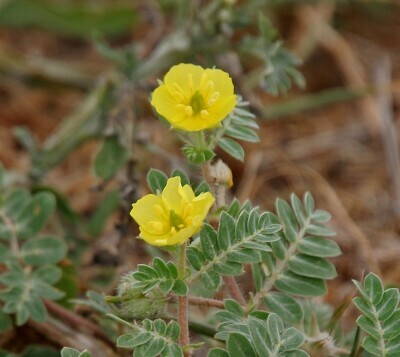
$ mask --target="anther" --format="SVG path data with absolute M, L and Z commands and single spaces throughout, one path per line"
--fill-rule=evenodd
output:
M 185 109 L 185 114 L 188 116 L 192 116 L 193 112 L 193 110 L 191 106 L 185 106 L 184 111 Z
M 204 119 L 208 117 L 209 116 L 209 112 L 206 110 L 204 109 L 200 111 L 200 116 Z
M 208 101 L 208 105 L 212 105 L 213 104 L 217 101 L 220 96 L 220 93 L 216 91 L 210 96 L 210 97 Z

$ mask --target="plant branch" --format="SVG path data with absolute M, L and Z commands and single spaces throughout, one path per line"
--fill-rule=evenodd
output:
M 74 328 L 78 326 L 85 330 L 89 331 L 92 335 L 96 336 L 104 341 L 113 347 L 113 344 L 105 333 L 94 323 L 84 318 L 72 311 L 66 309 L 60 305 L 52 301 L 48 300 L 44 300 L 44 303 L 47 309 L 54 315 L 55 315 Z
M 183 296 L 178 296 L 178 321 L 180 328 L 180 343 L 182 348 L 190 343 L 189 329 L 188 324 L 188 296 L 187 295 Z M 179 246 L 178 267 L 178 277 L 183 280 L 185 279 L 186 271 L 186 243 Z M 191 354 L 189 350 L 184 352 L 185 357 L 189 357 Z
M 237 283 L 237 282 L 233 276 L 224 276 L 224 281 L 226 284 L 230 293 L 230 295 L 242 305 L 246 305 L 246 300 L 243 295 Z
M 224 307 L 224 302 L 220 300 L 208 298 L 204 298 L 195 296 L 187 296 L 189 305 L 193 305 L 202 306 L 219 308 L 223 309 Z M 176 301 L 177 302 L 179 297 L 172 294 L 171 299 L 172 301 Z
M 76 331 L 76 327 L 71 327 L 65 324 L 62 321 L 49 318 L 47 322 L 40 323 L 32 320 L 28 321 L 29 326 L 39 332 L 48 339 L 61 346 L 66 346 L 78 349 L 79 350 L 88 349 L 88 350 L 96 353 L 96 357 L 116 357 L 118 356 L 110 346 L 102 341 L 97 339 L 92 336 L 83 334 Z

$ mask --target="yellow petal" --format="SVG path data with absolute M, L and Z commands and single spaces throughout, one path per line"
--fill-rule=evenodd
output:
M 176 214 L 180 215 L 182 211 L 182 204 L 183 198 L 181 192 L 182 189 L 180 177 L 173 177 L 168 179 L 167 183 L 161 195 L 162 199 L 164 203 L 170 210 L 174 210 Z
M 184 120 L 177 122 L 171 123 L 172 126 L 178 129 L 180 129 L 186 131 L 198 131 L 208 129 L 217 125 L 223 118 L 216 120 L 212 117 L 206 118 L 208 119 L 203 119 L 200 115 L 196 115 L 196 116 L 189 117 Z
M 156 109 L 157 113 L 167 119 L 171 123 L 175 122 L 179 122 L 185 118 L 184 112 L 176 107 L 179 104 L 170 94 L 166 86 L 167 85 L 162 84 L 157 88 L 153 91 L 152 96 L 151 102 L 152 106 Z
M 204 70 L 201 66 L 190 64 L 185 64 L 181 63 L 172 67 L 165 76 L 164 79 L 165 84 L 170 85 L 177 84 L 189 98 L 194 91 L 199 87 Z
M 167 243 L 170 241 L 171 234 L 169 233 L 162 235 L 158 235 L 152 234 L 142 229 L 140 229 L 140 238 L 141 238 L 151 245 L 160 246 L 171 245 Z
M 188 201 L 192 201 L 195 197 L 192 187 L 189 185 L 187 184 L 183 186 L 182 191 L 183 194 L 185 199 Z
M 189 226 L 177 232 L 173 235 L 170 237 L 168 246 L 169 245 L 173 245 L 182 244 L 185 242 L 195 234 L 197 233 L 200 227 L 198 226 Z
M 143 197 L 133 204 L 130 214 L 135 220 L 139 226 L 144 225 L 151 221 L 158 221 L 160 218 L 159 210 L 155 208 L 157 205 L 163 207 L 163 202 L 160 197 L 153 194 L 148 194 Z
M 232 112 L 236 105 L 237 100 L 235 95 L 232 95 L 228 97 L 223 97 L 215 102 L 212 106 L 208 108 L 209 113 L 210 113 L 209 117 L 212 119 L 210 120 L 216 124 L 217 124 L 225 118 Z
M 232 96 L 234 93 L 234 86 L 231 78 L 228 73 L 225 72 L 219 69 L 206 69 L 205 72 L 209 80 L 211 80 L 214 84 L 214 91 L 219 92 L 219 98 L 228 96 Z
M 209 210 L 212 206 L 213 205 L 215 200 L 213 196 L 210 192 L 204 192 L 206 193 L 202 193 L 198 196 L 192 201 L 193 207 L 193 216 L 195 216 L 202 221 L 204 220 L 207 215 Z

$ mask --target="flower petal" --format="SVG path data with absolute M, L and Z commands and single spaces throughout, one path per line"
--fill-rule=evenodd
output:
M 218 123 L 224 119 L 232 112 L 236 105 L 237 101 L 236 96 L 232 95 L 228 97 L 224 97 L 216 101 L 213 105 L 208 108 L 208 110 L 210 114 L 210 119 L 217 124 Z
M 168 179 L 167 183 L 161 195 L 162 199 L 164 203 L 170 210 L 174 210 L 176 214 L 181 215 L 183 207 L 182 202 L 183 204 L 183 196 L 181 193 L 182 188 L 181 184 L 181 180 L 179 176 L 173 177 Z
M 214 84 L 214 90 L 220 93 L 220 97 L 232 96 L 234 93 L 234 86 L 231 78 L 228 73 L 225 72 L 219 69 L 206 69 L 205 72 L 209 80 L 211 80 Z
M 171 236 L 168 242 L 169 244 L 167 245 L 173 245 L 182 244 L 185 242 L 200 230 L 200 225 L 195 226 L 191 225 L 179 231 L 172 235 Z
M 204 70 L 201 66 L 190 64 L 186 64 L 182 63 L 172 67 L 165 76 L 164 79 L 165 84 L 170 85 L 177 84 L 185 93 L 189 99 L 194 92 L 198 87 L 199 87 Z
M 205 192 L 203 193 L 202 193 L 198 196 L 192 201 L 193 207 L 193 215 L 198 219 L 202 221 L 204 220 L 208 213 L 208 212 L 214 203 L 215 200 L 213 196 L 210 192 Z
M 151 102 L 152 106 L 156 109 L 157 113 L 165 118 L 170 122 L 174 122 L 184 120 L 185 116 L 183 111 L 178 109 L 176 100 L 171 96 L 165 84 L 162 84 L 157 88 L 153 91 L 152 96 Z
M 158 196 L 153 194 L 148 194 L 143 197 L 133 204 L 131 209 L 130 214 L 135 220 L 139 226 L 144 225 L 151 221 L 158 221 L 160 218 L 159 210 L 155 209 L 157 205 L 163 207 L 163 203 L 162 199 Z

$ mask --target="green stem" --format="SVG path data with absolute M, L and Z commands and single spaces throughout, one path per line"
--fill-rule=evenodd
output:
M 180 343 L 182 347 L 187 346 L 190 342 L 189 334 L 188 317 L 188 296 L 187 295 L 183 296 L 178 296 L 178 321 L 180 328 Z M 178 269 L 178 278 L 184 280 L 186 273 L 186 243 L 179 246 L 178 261 L 177 267 Z M 191 355 L 189 351 L 185 351 L 184 356 L 188 357 Z

